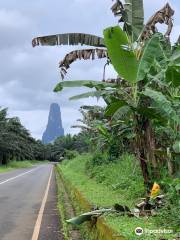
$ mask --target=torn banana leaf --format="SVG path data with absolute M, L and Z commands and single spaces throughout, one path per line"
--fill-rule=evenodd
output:
M 115 17 L 119 17 L 119 22 L 123 22 L 124 24 L 123 28 L 127 33 L 128 35 L 132 37 L 133 41 L 135 41 L 139 36 L 143 28 L 144 24 L 144 17 L 143 4 L 143 0 L 127 0 L 123 1 L 126 3 L 122 3 L 120 0 L 116 0 L 111 9 Z
M 109 212 L 107 213 L 115 212 L 117 211 L 112 209 L 112 208 L 110 209 L 105 209 L 97 210 L 85 213 L 76 217 L 72 218 L 68 220 L 65 221 L 68 223 L 70 223 L 75 225 L 79 225 L 87 221 L 89 221 L 93 218 L 91 217 L 98 217 L 103 214 Z
M 156 26 L 158 23 L 161 24 L 165 24 L 168 26 L 167 30 L 165 34 L 165 37 L 169 38 L 170 35 L 172 30 L 173 24 L 173 19 L 174 11 L 168 3 L 163 7 L 163 8 L 158 11 L 150 18 L 145 26 L 143 31 L 139 38 L 140 41 L 144 41 L 150 38 L 157 30 Z
M 40 45 L 45 46 L 64 45 L 78 45 L 78 44 L 91 46 L 100 47 L 104 47 L 104 39 L 101 37 L 90 34 L 78 33 L 63 33 L 65 34 L 60 34 L 45 36 L 34 38 L 32 41 L 32 46 L 34 47 Z
M 71 53 L 66 54 L 63 60 L 59 63 L 60 71 L 62 79 L 63 79 L 67 72 L 67 69 L 69 69 L 71 64 L 77 60 L 90 60 L 106 58 L 108 57 L 106 49 L 96 48 L 91 48 L 93 49 L 88 49 L 76 50 L 69 52 Z

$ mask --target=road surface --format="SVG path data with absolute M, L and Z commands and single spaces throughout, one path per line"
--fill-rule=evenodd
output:
M 0 174 L 0 240 L 62 240 L 63 237 L 60 231 L 59 217 L 58 217 L 55 179 L 53 171 L 53 164 L 45 164 L 43 165 L 39 165 L 32 168 L 24 169 L 20 169 L 5 173 Z

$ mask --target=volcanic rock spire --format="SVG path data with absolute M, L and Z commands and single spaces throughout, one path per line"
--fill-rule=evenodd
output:
M 43 133 L 42 142 L 45 144 L 51 143 L 52 142 L 57 138 L 61 136 L 64 136 L 64 130 L 62 126 L 61 114 L 60 107 L 57 103 L 52 103 L 50 107 L 49 117 L 48 118 L 48 123 L 45 132 Z

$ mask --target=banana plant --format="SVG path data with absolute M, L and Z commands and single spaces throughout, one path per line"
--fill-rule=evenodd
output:
M 131 109 L 135 124 L 136 141 L 137 155 L 140 161 L 145 183 L 147 185 L 149 181 L 149 169 L 153 167 L 152 177 L 158 179 L 159 175 L 158 165 L 155 154 L 155 143 L 154 132 L 152 124 L 157 120 L 161 120 L 162 118 L 166 121 L 174 125 L 179 125 L 179 119 L 177 113 L 174 108 L 172 98 L 163 92 L 161 88 L 162 84 L 167 91 L 169 85 L 179 84 L 174 76 L 168 78 L 166 77 L 170 69 L 175 66 L 177 76 L 180 76 L 180 72 L 178 72 L 178 66 L 179 62 L 178 53 L 175 53 L 176 63 L 172 63 L 172 59 L 174 55 L 171 51 L 171 48 L 164 51 L 163 44 L 169 45 L 166 39 L 159 33 L 154 34 L 145 44 L 145 46 L 140 49 L 135 47 L 131 44 L 129 44 L 129 39 L 122 29 L 116 26 L 117 27 L 111 27 L 104 30 L 104 37 L 110 59 L 116 71 L 128 81 L 131 86 L 131 90 L 129 99 L 131 100 L 125 102 Z M 107 111 L 114 109 L 115 112 L 122 107 L 121 100 L 125 101 L 124 96 L 119 95 L 119 102 L 110 106 Z
M 103 82 L 95 81 L 67 81 L 61 82 L 55 87 L 54 91 L 59 92 L 65 87 L 76 87 L 85 86 L 96 90 L 72 97 L 72 100 L 94 96 L 98 98 L 102 96 L 107 104 L 107 108 L 106 115 L 112 117 L 123 109 L 131 113 L 130 118 L 134 124 L 134 133 L 136 137 L 135 151 L 138 158 L 139 158 L 145 185 L 152 184 L 149 182 L 155 180 L 150 178 L 149 170 L 153 169 L 152 174 L 152 178 L 159 178 L 157 158 L 156 160 L 155 152 L 154 123 L 160 124 L 167 123 L 171 125 L 179 126 L 179 120 L 177 116 L 177 112 L 174 107 L 172 97 L 177 94 L 176 87 L 180 87 L 178 79 L 179 75 L 179 45 L 173 48 L 170 45 L 169 38 L 173 25 L 172 18 L 175 12 L 168 3 L 151 17 L 145 25 L 144 21 L 143 0 L 125 0 L 123 4 L 120 0 L 116 0 L 112 7 L 112 11 L 114 15 L 119 17 L 120 26 L 110 27 L 104 30 L 104 38 L 92 35 L 79 33 L 62 34 L 40 37 L 33 39 L 33 46 L 42 45 L 86 45 L 96 47 L 91 49 L 85 49 L 71 52 L 60 62 L 61 74 L 63 79 L 71 63 L 79 59 L 107 58 L 108 63 L 111 63 L 121 79 L 109 84 L 103 78 Z M 164 36 L 157 32 L 157 23 L 169 25 Z M 171 88 L 167 95 L 163 92 L 169 88 Z
M 106 115 L 112 117 L 122 108 L 125 107 L 131 112 L 131 118 L 133 118 L 135 123 L 134 130 L 137 137 L 137 144 L 136 150 L 140 160 L 144 178 L 146 185 L 149 180 L 148 165 L 152 165 L 154 169 L 154 177 L 157 177 L 158 172 L 155 154 L 155 140 L 153 137 L 153 129 L 152 123 L 157 122 L 163 124 L 179 125 L 179 121 L 177 112 L 174 108 L 172 98 L 170 94 L 164 95 L 164 92 L 169 92 L 169 86 L 174 92 L 174 88 L 180 84 L 174 76 L 167 78 L 166 76 L 169 72 L 171 68 L 175 68 L 178 75 L 179 53 L 178 47 L 173 53 L 170 49 L 164 50 L 163 44 L 167 43 L 163 36 L 158 33 L 155 34 L 149 39 L 141 50 L 141 54 L 139 56 L 139 49 L 130 49 L 129 42 L 127 35 L 122 31 L 120 27 L 110 27 L 103 32 L 106 46 L 107 44 L 108 54 L 115 69 L 119 75 L 126 79 L 126 86 L 119 84 L 111 84 L 103 82 L 87 81 L 67 81 L 59 83 L 56 87 L 55 91 L 61 90 L 65 87 L 73 87 L 85 86 L 90 88 L 94 88 L 97 90 L 91 92 L 82 94 L 71 98 L 72 99 L 78 99 L 93 96 L 98 97 L 102 96 L 104 98 L 108 96 L 110 100 L 107 107 Z M 145 160 L 148 160 L 149 164 L 146 164 Z

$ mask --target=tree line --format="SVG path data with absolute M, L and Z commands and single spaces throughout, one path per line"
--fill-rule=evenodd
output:
M 16 161 L 29 160 L 45 160 L 42 156 L 42 144 L 38 141 L 37 141 L 32 137 L 27 129 L 21 124 L 20 120 L 16 117 L 9 118 L 7 114 L 7 108 L 2 109 L 1 107 L 0 112 L 0 165 L 4 165 L 8 164 L 9 161 L 18 160 Z
M 0 110 L 0 165 L 7 165 L 11 161 L 37 160 L 40 161 L 48 160 L 49 161 L 60 161 L 65 158 L 71 158 L 76 155 L 76 151 L 80 152 L 88 150 L 88 139 L 84 133 L 79 134 L 74 136 L 69 135 L 62 137 L 57 138 L 53 143 L 47 144 L 43 144 L 42 141 L 36 139 L 32 137 L 28 130 L 21 124 L 19 118 L 15 117 L 9 118 L 8 115 L 7 108 L 1 109 Z

